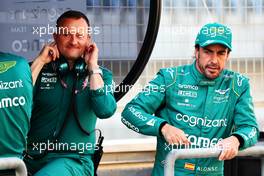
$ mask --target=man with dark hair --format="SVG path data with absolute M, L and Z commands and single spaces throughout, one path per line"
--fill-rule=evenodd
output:
M 86 21 L 87 25 L 90 26 L 90 23 L 88 19 L 82 12 L 72 10 L 68 10 L 70 11 L 67 11 L 64 13 L 57 19 L 56 24 L 57 27 L 61 26 L 64 19 L 70 18 L 75 19 L 79 19 L 81 18 Z
M 94 153 L 98 148 L 95 141 L 95 126 L 97 118 L 108 118 L 114 114 L 116 107 L 116 103 L 113 93 L 106 88 L 112 85 L 112 75 L 110 71 L 102 67 L 98 67 L 98 49 L 95 43 L 93 43 L 90 35 L 88 34 L 89 22 L 86 16 L 80 12 L 71 10 L 64 13 L 57 19 L 57 29 L 62 29 L 53 35 L 55 41 L 45 46 L 34 61 L 31 66 L 34 85 L 34 101 L 32 114 L 31 127 L 28 136 L 28 154 L 25 160 L 29 173 L 38 176 L 55 176 L 59 175 L 64 176 L 89 176 L 94 174 L 94 168 L 92 158 Z
M 223 160 L 228 160 L 234 158 L 237 154 L 239 149 L 243 149 L 253 145 L 257 142 L 259 130 L 254 113 L 253 108 L 252 98 L 250 94 L 250 88 L 248 79 L 240 74 L 229 70 L 224 69 L 226 63 L 229 57 L 229 53 L 232 48 L 231 44 L 232 36 L 231 30 L 227 26 L 217 23 L 210 23 L 202 27 L 196 38 L 195 45 L 195 58 L 194 64 L 161 69 L 155 78 L 149 84 L 145 89 L 148 90 L 141 93 L 126 106 L 122 114 L 122 122 L 130 128 L 133 126 L 141 133 L 148 135 L 157 136 L 157 149 L 155 162 L 152 176 L 160 176 L 164 175 L 164 168 L 166 156 L 173 149 L 188 148 L 199 148 L 218 147 L 223 150 L 218 158 L 193 159 L 177 160 L 175 163 L 175 175 L 223 175 Z
M 17 157 L 22 159 L 22 154 L 26 147 L 26 137 L 29 130 L 29 123 L 31 114 L 32 106 L 32 96 L 33 92 L 32 87 L 32 79 L 30 69 L 27 62 L 24 58 L 11 54 L 4 53 L 0 52 L 0 116 L 1 120 L 0 125 L 0 157 Z

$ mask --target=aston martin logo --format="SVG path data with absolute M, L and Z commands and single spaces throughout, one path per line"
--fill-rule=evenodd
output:
M 0 74 L 5 72 L 9 69 L 15 66 L 16 65 L 16 61 L 3 61 L 5 62 L 0 62 Z
M 215 92 L 221 95 L 227 94 L 225 93 L 229 91 L 229 88 L 225 90 L 220 90 L 222 89 L 215 90 Z

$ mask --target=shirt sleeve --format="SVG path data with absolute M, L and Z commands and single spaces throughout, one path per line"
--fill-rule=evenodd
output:
M 19 68 L 19 70 L 17 70 L 17 73 L 21 74 L 19 76 L 23 78 L 23 95 L 25 96 L 26 100 L 26 106 L 25 111 L 27 114 L 28 118 L 31 118 L 31 114 L 33 103 L 33 90 L 32 77 L 30 68 L 28 64 L 28 63 L 25 58 L 21 57 L 20 57 L 21 59 L 20 66 L 16 68 Z M 22 70 L 24 71 L 21 71 Z
M 151 81 L 149 83 L 132 101 L 127 104 L 123 112 L 122 113 L 122 123 L 123 123 L 129 128 L 139 133 L 141 133 L 147 135 L 158 136 L 160 135 L 159 131 L 160 125 L 164 124 L 165 120 L 161 118 L 154 115 L 154 114 L 163 103 L 164 103 L 165 99 L 165 81 L 164 76 L 162 70 L 160 70 L 154 79 Z
M 108 118 L 112 116 L 115 113 L 116 109 L 116 101 L 113 94 L 114 89 L 113 84 L 112 74 L 110 71 L 103 68 L 101 68 L 103 71 L 103 75 L 104 87 L 100 88 L 96 90 L 90 90 L 90 94 L 92 103 L 91 104 L 93 109 L 95 113 L 98 118 Z
M 243 149 L 251 146 L 257 143 L 259 135 L 259 131 L 258 126 L 254 112 L 254 109 L 251 95 L 250 94 L 250 87 L 247 79 L 244 82 L 244 90 L 240 95 L 238 99 L 237 103 L 235 107 L 234 122 L 235 127 L 234 130 L 233 135 L 238 135 L 243 138 L 244 141 L 242 146 L 239 147 Z

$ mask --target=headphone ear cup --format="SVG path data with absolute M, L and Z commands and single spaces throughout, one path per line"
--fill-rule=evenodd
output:
M 82 76 L 80 75 L 85 75 L 86 73 L 86 64 L 84 60 L 85 59 L 78 59 L 75 63 L 74 67 L 74 71 L 76 74 Z
M 66 59 L 62 58 L 60 58 L 55 61 L 56 71 L 59 75 L 61 77 L 65 76 L 69 71 L 69 65 Z

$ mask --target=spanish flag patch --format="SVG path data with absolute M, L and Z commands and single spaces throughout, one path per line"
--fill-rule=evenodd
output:
M 195 168 L 195 164 L 189 163 L 185 163 L 184 168 L 190 170 L 194 170 Z

